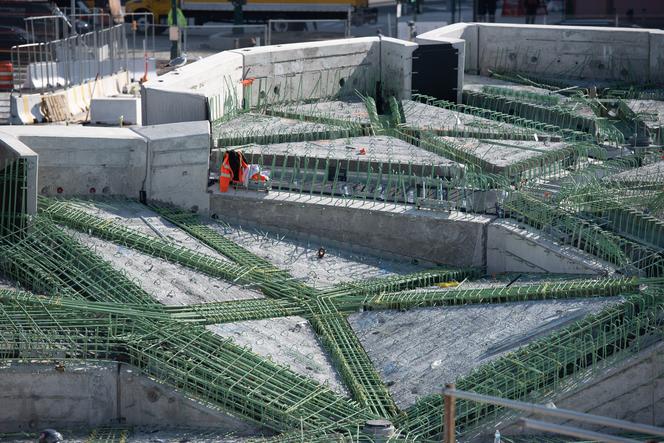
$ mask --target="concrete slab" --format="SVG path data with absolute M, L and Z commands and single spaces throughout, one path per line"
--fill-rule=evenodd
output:
M 71 200 L 70 203 L 78 209 L 98 217 L 119 223 L 128 228 L 137 230 L 146 235 L 157 238 L 164 238 L 194 251 L 208 255 L 220 260 L 231 261 L 225 257 L 163 218 L 146 206 L 137 201 L 119 198 L 98 198 L 94 200 Z
M 211 212 L 221 217 L 227 216 L 241 219 L 267 227 L 283 228 L 307 234 L 317 235 L 346 243 L 356 244 L 376 250 L 454 266 L 484 266 L 485 254 L 485 228 L 491 217 L 454 212 L 419 211 L 412 207 L 385 203 L 282 192 L 259 193 L 239 190 L 231 190 L 222 194 L 215 190 L 211 197 Z
M 596 312 L 613 303 L 617 303 L 619 298 L 580 300 L 561 300 L 417 309 L 405 312 L 383 311 L 369 311 L 350 315 L 349 321 L 372 361 L 377 368 L 399 406 L 403 408 L 413 404 L 418 398 L 440 391 L 444 385 L 468 374 L 475 368 L 493 360 L 590 313 Z
M 349 100 L 345 101 L 336 100 L 326 101 L 319 101 L 311 103 L 303 102 L 299 102 L 294 104 L 272 105 L 268 110 L 279 115 L 292 116 L 303 116 L 313 118 L 326 119 L 344 121 L 351 123 L 369 124 L 370 122 L 368 113 L 364 102 L 360 100 Z
M 343 128 L 333 124 L 312 122 L 254 113 L 243 113 L 230 120 L 212 123 L 212 139 L 215 146 L 221 143 L 222 148 L 229 145 L 236 145 L 248 143 L 274 143 L 282 140 L 287 141 L 301 139 L 319 139 L 330 138 L 329 134 L 341 132 Z
M 309 323 L 303 317 L 285 317 L 280 318 L 214 325 L 208 326 L 208 329 L 224 337 L 230 338 L 239 345 L 250 347 L 252 351 L 277 363 L 288 367 L 295 372 L 313 379 L 322 384 L 327 384 L 333 390 L 343 395 L 348 396 L 347 390 L 329 358 L 324 351 Z
M 475 138 L 459 137 L 442 137 L 434 137 L 434 138 L 471 154 L 485 162 L 491 166 L 491 170 L 486 172 L 502 172 L 510 166 L 528 160 L 533 160 L 539 157 L 543 157 L 547 154 L 562 150 L 568 147 L 567 143 L 561 142 L 527 140 L 506 140 L 502 141 L 494 140 L 484 140 Z
M 154 257 L 81 233 L 67 229 L 68 233 L 90 248 L 97 254 L 107 261 L 116 269 L 123 272 L 131 279 L 137 282 L 141 287 L 158 301 L 166 305 L 175 306 L 222 301 L 263 298 L 264 296 L 261 292 L 243 287 Z
M 480 117 L 409 100 L 403 100 L 402 102 L 406 125 L 412 128 L 430 131 L 442 135 L 462 137 L 475 137 L 509 139 L 528 137 L 533 140 L 536 132 L 533 130 Z
M 306 162 L 312 172 L 318 159 L 317 172 L 321 175 L 328 175 L 325 165 L 330 161 L 341 161 L 331 163 L 331 168 L 338 164 L 350 174 L 361 174 L 354 180 L 348 178 L 349 182 L 358 181 L 364 184 L 367 180 L 366 172 L 370 170 L 374 177 L 381 173 L 387 178 L 388 173 L 398 173 L 424 177 L 458 177 L 463 175 L 464 167 L 458 163 L 396 138 L 387 136 L 367 136 L 359 137 L 330 139 L 313 141 L 281 143 L 262 145 L 254 144 L 238 147 L 247 156 L 249 163 L 258 163 L 269 169 L 275 164 L 279 170 L 297 167 L 295 157 L 300 159 L 299 168 L 304 167 L 302 162 Z M 215 171 L 220 167 L 224 151 L 217 151 L 212 154 Z M 271 179 L 281 180 L 280 171 L 272 171 Z M 325 179 L 317 178 L 318 184 Z
M 282 229 L 277 231 L 259 227 L 250 227 L 243 225 L 212 223 L 208 225 L 253 253 L 268 260 L 278 267 L 287 271 L 296 278 L 315 288 L 325 288 L 340 283 L 398 274 L 413 273 L 425 269 L 426 264 L 414 264 L 411 260 L 359 247 L 354 244 L 337 242 L 328 238 L 289 232 Z M 326 251 L 323 259 L 318 259 L 317 255 L 319 247 L 324 247 Z

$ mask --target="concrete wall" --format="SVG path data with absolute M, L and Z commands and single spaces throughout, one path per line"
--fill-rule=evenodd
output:
M 498 219 L 488 225 L 486 251 L 487 274 L 496 274 L 508 272 L 541 273 L 596 274 L 603 274 L 608 273 L 613 269 L 607 264 L 601 263 L 595 258 L 578 249 L 568 246 L 558 244 L 538 230 L 511 220 Z
M 210 119 L 214 120 L 223 116 L 225 108 L 238 106 L 241 102 L 243 70 L 243 60 L 242 56 L 231 51 L 224 51 L 174 70 L 157 78 L 150 80 L 142 85 L 143 122 L 147 125 L 151 125 L 187 121 L 196 121 Z M 217 101 L 221 100 L 213 115 L 208 115 L 207 97 L 216 97 Z
M 366 93 L 373 91 L 380 74 L 379 47 L 378 37 L 359 38 L 290 44 L 248 48 L 231 51 L 242 56 L 246 77 L 255 79 L 252 87 L 244 89 L 244 100 L 248 105 L 253 106 L 263 103 L 323 98 L 339 94 L 350 95 L 356 90 Z
M 224 194 L 212 194 L 210 204 L 210 212 L 222 216 L 227 216 L 268 227 L 282 228 L 306 234 L 316 235 L 334 240 L 433 262 L 457 266 L 484 266 L 485 228 L 490 218 L 458 213 L 449 214 L 408 208 L 391 204 L 383 204 L 271 192 L 267 194 L 232 190 Z
M 99 194 L 106 195 L 121 195 L 137 199 L 141 190 L 145 189 L 148 199 L 168 202 L 189 209 L 194 207 L 202 212 L 207 212 L 209 199 L 206 191 L 210 145 L 209 121 L 201 121 L 146 127 L 136 129 L 82 126 L 0 126 L 0 134 L 5 133 L 18 139 L 39 155 L 39 193 L 46 195 L 62 195 L 66 196 Z
M 365 37 L 359 38 L 247 48 L 223 52 L 187 65 L 144 84 L 142 89 L 143 121 L 147 125 L 207 119 L 212 120 L 218 119 L 230 110 L 267 103 L 305 99 L 317 99 L 341 95 L 354 95 L 356 90 L 368 94 L 375 93 L 375 83 L 382 78 L 386 93 L 406 98 L 410 96 L 411 55 L 416 46 L 412 43 L 389 38 Z M 242 79 L 248 80 L 251 84 L 242 85 Z
M 399 99 L 410 99 L 412 87 L 412 57 L 413 51 L 419 46 L 415 43 L 409 42 L 386 37 L 382 37 L 380 42 L 381 72 L 381 78 L 383 90 L 383 97 L 395 96 Z
M 93 427 L 123 423 L 127 425 L 160 425 L 222 429 L 240 435 L 251 435 L 260 431 L 259 427 L 231 416 L 221 411 L 190 399 L 181 393 L 142 375 L 132 366 L 110 362 L 91 363 L 67 363 L 63 372 L 56 371 L 51 364 L 12 363 L 0 368 L 0 432 L 36 431 L 48 427 L 65 428 Z
M 0 131 L 0 161 L 17 158 L 23 158 L 27 160 L 27 170 L 26 212 L 34 216 L 37 212 L 38 173 L 38 155 L 15 137 Z
M 616 80 L 636 82 L 664 82 L 664 32 L 659 30 L 618 28 L 472 23 L 457 23 L 418 36 L 418 42 L 441 39 L 461 39 L 465 41 L 465 68 L 467 72 L 485 74 L 494 69 L 556 76 L 577 77 L 598 80 Z
M 181 207 L 207 213 L 209 206 L 209 195 L 207 191 L 210 151 L 210 126 L 208 120 L 199 122 L 179 123 L 139 128 L 134 128 L 135 132 L 143 137 L 147 142 L 148 173 L 145 187 L 148 199 L 169 202 Z

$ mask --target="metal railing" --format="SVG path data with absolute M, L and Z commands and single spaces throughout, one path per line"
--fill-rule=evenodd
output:
M 14 90 L 21 92 L 26 89 L 36 91 L 51 91 L 57 88 L 68 87 L 93 79 L 98 75 L 109 75 L 117 72 L 127 67 L 127 40 L 123 25 L 117 25 L 112 27 L 88 33 L 42 43 L 34 43 L 15 46 L 11 48 L 11 60 L 15 70 L 21 74 L 14 78 Z
M 445 413 L 444 439 L 445 443 L 455 443 L 456 439 L 455 430 L 455 398 L 498 406 L 527 413 L 597 425 L 616 429 L 620 429 L 653 436 L 664 436 L 664 428 L 601 416 L 594 415 L 561 408 L 545 406 L 514 400 L 455 389 L 455 384 L 447 384 L 443 392 Z M 547 432 L 551 432 L 574 437 L 585 438 L 612 443 L 636 443 L 636 440 L 579 429 L 575 427 L 563 426 L 530 419 L 522 418 L 518 420 L 525 428 Z

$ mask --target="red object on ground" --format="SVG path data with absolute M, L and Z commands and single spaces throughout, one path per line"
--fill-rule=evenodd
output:
M 359 155 L 365 155 L 366 153 L 366 152 L 365 148 L 361 148 L 359 151 Z
M 11 62 L 2 61 L 4 62 L 0 62 L 0 91 L 11 91 L 13 88 L 13 66 Z
M 249 78 L 241 80 L 242 85 L 246 87 L 252 85 L 254 80 L 256 80 L 253 78 Z

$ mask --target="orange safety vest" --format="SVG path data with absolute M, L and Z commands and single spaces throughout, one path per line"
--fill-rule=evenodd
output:
M 232 171 L 230 167 L 228 153 L 226 153 L 222 162 L 220 170 L 219 185 L 220 192 L 227 192 L 233 175 Z

